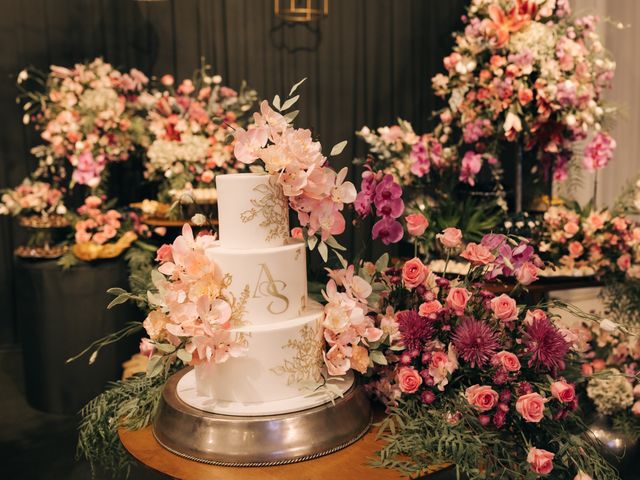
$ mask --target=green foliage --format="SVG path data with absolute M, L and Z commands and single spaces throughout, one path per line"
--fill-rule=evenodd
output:
M 137 306 L 143 310 L 147 310 L 146 296 L 146 292 L 151 289 L 151 272 L 153 268 L 156 249 L 156 247 L 140 241 L 136 241 L 126 252 L 124 257 L 129 266 L 129 286 L 131 293 L 139 298 L 135 299 Z
M 598 452 L 598 446 L 592 436 L 584 434 L 586 428 L 577 415 L 564 422 L 545 421 L 544 427 L 533 425 L 526 427 L 527 431 L 502 432 L 482 427 L 461 393 L 443 398 L 436 408 L 425 405 L 415 397 L 399 403 L 380 424 L 379 437 L 386 441 L 386 445 L 378 452 L 378 457 L 371 462 L 372 466 L 396 469 L 407 475 L 417 476 L 431 466 L 444 463 L 452 463 L 471 480 L 492 478 L 499 479 L 531 479 L 538 478 L 521 459 L 525 457 L 530 446 L 549 447 L 557 452 L 554 461 L 554 470 L 544 478 L 562 480 L 574 477 L 579 469 L 588 473 L 593 477 L 613 480 L 619 478 L 615 471 Z M 462 412 L 460 420 L 456 423 L 447 418 L 447 412 Z
M 626 278 L 620 279 L 608 277 L 605 281 L 605 287 L 603 290 L 602 295 L 607 314 L 616 322 L 625 326 L 640 326 L 640 281 Z
M 133 459 L 124 449 L 118 437 L 118 429 L 140 430 L 150 424 L 155 415 L 165 382 L 173 371 L 167 368 L 159 375 L 151 378 L 139 373 L 126 380 L 111 383 L 108 389 L 89 402 L 80 412 L 81 418 L 77 448 L 77 457 L 87 460 L 90 464 L 93 478 L 99 470 L 111 473 L 113 478 L 128 478 L 135 463 Z
M 631 437 L 635 443 L 640 439 L 640 419 L 627 410 L 616 414 L 612 417 L 613 421 L 613 429 Z
M 58 259 L 57 263 L 65 272 L 80 263 L 80 260 L 75 256 L 71 250 L 70 250 L 65 253 Z

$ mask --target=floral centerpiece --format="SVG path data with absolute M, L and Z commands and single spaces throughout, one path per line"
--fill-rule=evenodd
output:
M 595 171 L 605 166 L 611 159 L 616 143 L 605 128 L 605 118 L 613 111 L 603 102 L 603 93 L 611 84 L 616 64 L 608 56 L 596 32 L 598 18 L 593 16 L 571 17 L 569 0 L 472 0 L 464 18 L 464 30 L 455 34 L 453 52 L 444 59 L 445 73 L 438 74 L 432 78 L 434 92 L 448 103 L 439 113 L 440 122 L 434 131 L 435 138 L 450 149 L 461 164 L 461 176 L 471 183 L 484 163 L 491 164 L 504 157 L 501 150 L 505 144 L 517 144 L 516 155 L 523 150 L 534 169 L 558 181 L 567 179 L 568 168 L 579 142 L 586 142 L 582 156 L 582 166 L 588 171 Z
M 141 101 L 148 109 L 149 128 L 152 140 L 148 149 L 145 175 L 148 179 L 161 181 L 160 198 L 166 200 L 179 197 L 180 192 L 194 188 L 213 188 L 215 175 L 219 173 L 233 173 L 247 168 L 233 156 L 233 144 L 228 141 L 229 129 L 245 127 L 250 119 L 249 113 L 257 97 L 255 90 L 249 89 L 244 82 L 239 92 L 222 84 L 220 75 L 210 75 L 206 66 L 194 73 L 194 78 L 184 80 L 176 87 L 172 75 L 163 75 L 160 80 L 163 89 L 145 93 Z
M 12 189 L 4 189 L 0 198 L 0 215 L 7 215 L 25 217 L 39 217 L 60 216 L 65 214 L 67 210 L 63 202 L 63 191 L 47 182 L 32 179 L 27 177 L 16 187 Z
M 261 160 L 267 173 L 277 176 L 277 180 L 289 202 L 290 207 L 296 212 L 303 231 L 295 233 L 306 239 L 311 250 L 318 246 L 318 250 L 326 262 L 328 255 L 328 246 L 338 250 L 345 250 L 332 237 L 344 232 L 346 224 L 342 211 L 345 205 L 354 202 L 357 191 L 351 182 L 345 181 L 348 171 L 347 166 L 337 172 L 328 166 L 327 158 L 322 153 L 319 141 L 314 141 L 310 130 L 293 127 L 293 121 L 298 111 L 286 112 L 293 107 L 300 95 L 292 96 L 302 81 L 292 87 L 288 98 L 282 102 L 279 96 L 274 97 L 273 109 L 266 100 L 260 103 L 260 112 L 254 113 L 254 123 L 246 129 L 238 128 L 234 131 L 235 141 L 234 154 L 239 161 L 248 165 Z M 329 156 L 339 155 L 347 144 L 343 141 L 333 147 Z
M 329 272 L 330 279 L 324 293 L 327 301 L 324 324 L 328 348 L 324 359 L 331 375 L 342 375 L 351 368 L 362 374 L 369 391 L 387 406 L 388 417 L 382 422 L 380 434 L 386 442 L 375 465 L 396 468 L 415 475 L 430 465 L 450 461 L 470 478 L 536 478 L 540 477 L 564 479 L 617 478 L 616 474 L 599 453 L 596 443 L 586 435 L 587 429 L 580 416 L 580 402 L 576 392 L 576 383 L 581 381 L 579 357 L 575 350 L 575 339 L 544 307 L 520 305 L 508 294 L 495 295 L 483 289 L 481 281 L 514 276 L 528 282 L 533 279 L 529 274 L 540 262 L 530 246 L 502 235 L 490 234 L 479 244 L 468 244 L 460 255 L 472 263 L 470 273 L 451 280 L 433 273 L 418 257 L 396 266 L 388 267 L 385 260 Z M 439 240 L 454 256 L 461 248 L 459 232 L 439 233 Z
M 476 188 L 475 173 L 472 177 L 470 168 L 461 169 L 454 149 L 441 143 L 433 134 L 417 135 L 409 122 L 400 119 L 398 125 L 380 127 L 375 132 L 365 127 L 356 133 L 369 145 L 369 155 L 362 174 L 362 193 L 356 203 L 356 211 L 363 218 L 370 214 L 375 186 L 382 177 L 390 176 L 403 189 L 404 199 L 411 211 L 429 216 L 434 230 L 457 226 L 462 228 L 468 240 L 476 240 L 496 226 L 506 206 L 498 176 L 494 177 L 483 190 Z M 402 239 L 397 223 L 389 221 L 390 215 L 384 213 L 376 206 L 376 237 L 380 237 L 385 244 L 396 243 Z M 433 238 L 429 238 L 423 245 L 433 245 Z M 388 234 L 381 235 L 377 232 L 384 227 Z
M 103 179 L 108 163 L 126 161 L 137 146 L 146 144 L 144 113 L 138 99 L 148 82 L 147 77 L 137 69 L 132 69 L 127 73 L 121 72 L 99 57 L 88 63 L 75 65 L 71 68 L 53 65 L 47 75 L 31 68 L 23 70 L 18 76 L 19 100 L 23 102 L 25 124 L 33 123 L 45 144 L 34 147 L 32 151 L 40 160 L 37 176 L 48 174 L 57 183 L 67 182 L 72 186 L 76 184 L 86 185 L 93 189 L 97 188 Z

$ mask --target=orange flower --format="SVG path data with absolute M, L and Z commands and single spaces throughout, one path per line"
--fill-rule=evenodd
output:
M 502 8 L 495 4 L 490 5 L 488 9 L 490 20 L 486 20 L 486 25 L 487 31 L 495 37 L 495 46 L 499 48 L 505 45 L 510 38 L 510 34 L 518 31 L 528 25 L 536 10 L 536 5 L 528 0 L 517 0 L 516 6 L 511 8 L 507 14 Z

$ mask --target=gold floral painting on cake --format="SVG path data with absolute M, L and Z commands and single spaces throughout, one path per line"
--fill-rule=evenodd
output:
M 297 338 L 291 339 L 281 348 L 293 350 L 293 354 L 290 358 L 285 360 L 283 364 L 272 369 L 272 371 L 278 375 L 287 375 L 287 383 L 288 385 L 310 381 L 318 381 L 321 376 L 321 368 L 322 364 L 321 353 L 323 343 L 322 332 L 320 326 L 320 320 L 311 325 L 307 324 L 301 329 Z
M 252 207 L 241 213 L 241 219 L 242 223 L 250 223 L 260 216 L 261 220 L 259 226 L 268 230 L 265 240 L 269 242 L 279 238 L 287 239 L 288 235 L 288 204 L 275 177 L 271 176 L 268 183 L 257 186 L 252 190 L 260 194 L 260 198 L 253 198 L 250 200 Z

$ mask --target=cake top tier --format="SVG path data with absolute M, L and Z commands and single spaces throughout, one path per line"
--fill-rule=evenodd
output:
M 217 175 L 216 182 L 218 197 L 219 233 L 221 246 L 232 249 L 252 249 L 279 246 L 284 245 L 289 236 L 288 203 L 275 177 L 271 175 L 251 173 Z

